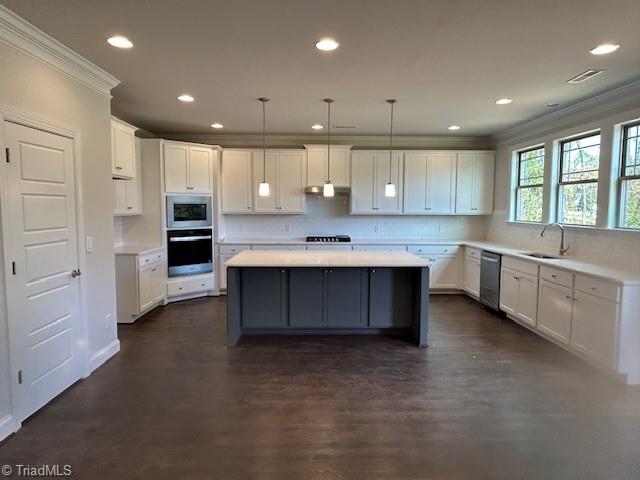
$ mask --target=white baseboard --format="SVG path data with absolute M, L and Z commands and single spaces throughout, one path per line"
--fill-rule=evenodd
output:
M 0 419 L 0 441 L 4 439 L 21 428 L 21 424 L 11 415 L 7 415 Z
M 91 356 L 89 363 L 88 375 L 89 375 L 98 368 L 102 365 L 108 360 L 120 351 L 120 343 L 118 339 L 117 339 L 112 342 Z

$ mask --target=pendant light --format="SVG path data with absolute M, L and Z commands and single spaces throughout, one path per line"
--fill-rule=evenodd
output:
M 263 97 L 257 98 L 262 104 L 262 132 L 263 154 L 263 177 L 262 181 L 259 185 L 258 192 L 259 197 L 268 197 L 270 194 L 270 186 L 266 179 L 266 120 L 265 105 L 270 99 Z
M 328 110 L 327 119 L 327 178 L 325 184 L 323 188 L 323 197 L 334 197 L 334 186 L 330 178 L 330 156 L 331 138 L 330 134 L 331 128 L 331 104 L 335 100 L 328 98 L 323 100 L 327 105 L 327 112 Z
M 396 187 L 394 183 L 392 183 L 392 165 L 393 143 L 393 131 L 394 109 L 395 99 L 388 99 L 386 103 L 389 103 L 391 107 L 390 114 L 390 129 L 389 152 L 389 175 L 388 182 L 385 186 L 385 197 L 396 197 Z

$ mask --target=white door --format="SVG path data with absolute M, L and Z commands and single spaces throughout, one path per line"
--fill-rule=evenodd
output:
M 470 214 L 474 213 L 474 183 L 475 157 L 473 153 L 464 153 L 462 152 L 457 154 L 457 170 L 456 193 L 456 203 L 455 212 L 461 214 Z
M 472 257 L 468 256 L 465 257 L 464 270 L 464 289 L 469 293 L 477 297 L 479 296 L 480 280 L 480 261 Z
M 405 213 L 422 214 L 428 213 L 427 198 L 427 155 L 423 153 L 406 153 L 404 161 L 404 206 L 403 210 Z
M 189 184 L 187 189 L 192 193 L 211 193 L 211 181 L 212 177 L 211 170 L 211 150 L 203 147 L 189 147 Z
M 188 148 L 184 146 L 166 144 L 164 148 L 165 189 L 167 193 L 188 193 L 191 191 L 187 189 L 188 179 Z
M 456 153 L 430 153 L 428 157 L 427 180 L 427 202 L 426 206 L 428 214 L 452 214 L 455 210 L 456 161 Z
M 501 270 L 500 297 L 500 309 L 506 313 L 512 315 L 516 315 L 517 309 L 519 290 L 519 280 L 518 273 L 512 270 L 503 267 Z
M 131 178 L 135 177 L 135 135 L 134 130 L 121 125 L 116 122 L 112 122 L 111 126 L 112 140 L 112 175 L 122 178 Z
M 277 202 L 278 190 L 277 182 L 278 178 L 277 172 L 278 154 L 274 152 L 267 151 L 266 156 L 266 162 L 263 162 L 263 152 L 256 152 L 253 157 L 254 211 L 262 213 L 279 213 Z M 259 196 L 259 184 L 264 180 L 269 183 L 269 196 Z M 266 167 L 266 175 L 263 173 Z
M 354 152 L 352 155 L 351 168 L 351 213 L 365 213 L 370 214 L 374 212 L 374 184 L 375 176 L 374 172 L 375 166 L 375 154 L 368 152 Z
M 428 257 L 432 262 L 430 273 L 430 289 L 458 289 L 458 255 L 437 255 L 437 256 Z
M 538 295 L 538 277 L 526 274 L 519 274 L 519 285 L 517 314 L 520 319 L 531 326 L 536 326 Z
M 225 150 L 222 156 L 221 179 L 222 207 L 223 213 L 251 213 L 253 208 L 252 188 L 252 152 L 248 150 Z
M 277 184 L 278 192 L 278 210 L 282 213 L 304 213 L 304 203 L 305 199 L 304 186 L 304 153 L 300 152 L 283 152 L 279 155 L 278 166 L 278 180 Z
M 474 183 L 474 213 L 479 214 L 491 214 L 493 210 L 494 182 L 494 168 L 495 158 L 493 153 L 487 152 L 481 152 L 476 155 L 476 161 L 474 174 L 475 178 Z
M 537 329 L 563 343 L 569 343 L 569 337 L 571 329 L 571 323 L 573 304 L 572 289 L 542 281 L 540 284 L 538 310 Z
M 573 348 L 601 364 L 610 368 L 615 367 L 616 332 L 616 326 L 618 315 L 618 304 L 601 298 L 575 291 L 573 318 L 570 343 Z
M 327 181 L 327 170 L 326 149 L 321 150 L 319 149 L 307 149 L 307 175 L 306 186 L 321 186 Z
M 126 214 L 127 208 L 127 198 L 126 185 L 128 180 L 117 179 L 113 179 L 112 182 L 114 189 L 114 207 L 113 211 L 114 215 L 121 215 Z
M 403 197 L 402 180 L 403 154 L 394 152 L 390 161 L 388 152 L 381 152 L 376 155 L 376 168 L 374 194 L 374 207 L 375 213 L 398 213 L 402 212 L 402 198 Z M 385 197 L 385 187 L 389 180 L 395 185 L 396 193 L 395 197 Z
M 165 274 L 164 275 L 165 268 L 164 264 L 157 264 L 152 267 L 151 272 L 151 290 L 153 299 L 153 303 L 157 303 L 164 298 L 166 289 L 166 285 Z
M 81 361 L 79 355 L 79 346 L 82 342 L 80 311 L 79 278 L 72 276 L 72 271 L 78 268 L 78 258 L 73 140 L 60 136 L 6 122 L 4 126 L 11 160 L 6 166 L 8 190 L 7 223 L 9 227 L 5 233 L 5 248 L 8 307 L 12 356 L 16 363 L 12 378 L 16 379 L 17 409 L 21 420 L 29 416 L 71 385 L 81 377 Z
M 331 148 L 330 169 L 330 178 L 335 187 L 349 187 L 350 183 L 349 178 L 349 158 L 350 152 L 345 149 L 335 149 Z

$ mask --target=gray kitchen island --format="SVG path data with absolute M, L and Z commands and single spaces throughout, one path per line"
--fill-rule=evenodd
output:
M 321 334 L 382 334 L 405 335 L 421 347 L 426 347 L 428 339 L 429 262 L 408 252 L 340 251 L 243 251 L 226 262 L 227 270 L 227 343 L 236 346 L 242 335 Z

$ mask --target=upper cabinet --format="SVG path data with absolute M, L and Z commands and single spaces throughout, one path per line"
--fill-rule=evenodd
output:
M 136 159 L 135 134 L 136 128 L 112 116 L 111 121 L 111 146 L 112 168 L 112 176 L 115 178 L 130 179 L 136 177 L 136 166 L 135 157 Z
M 404 213 L 417 215 L 428 214 L 446 215 L 455 213 L 456 187 L 456 152 L 441 151 L 443 152 L 406 152 L 404 158 Z
M 330 163 L 327 158 L 327 145 L 305 145 L 306 153 L 306 186 L 323 186 L 328 178 L 337 187 L 350 187 L 350 163 L 351 145 L 339 146 L 332 146 L 330 150 Z
M 457 159 L 456 213 L 468 215 L 482 215 L 491 214 L 493 210 L 494 174 L 495 152 L 459 152 Z
M 252 166 L 252 152 L 249 150 L 229 150 L 225 149 L 222 154 L 221 175 L 221 205 L 223 213 L 251 213 L 253 209 Z
M 189 193 L 212 194 L 212 161 L 214 154 L 213 149 L 205 146 L 190 145 L 181 143 L 166 142 L 164 146 L 164 167 L 165 189 L 166 193 Z
M 134 142 L 135 148 L 135 165 L 136 177 L 131 179 L 117 178 L 113 178 L 112 182 L 114 190 L 114 201 L 113 216 L 142 215 L 142 173 L 141 162 L 140 139 L 136 138 Z
M 354 151 L 351 156 L 351 214 L 402 214 L 403 184 L 402 186 L 403 153 L 393 153 L 391 162 L 388 151 Z M 396 195 L 392 197 L 385 197 L 385 186 L 390 180 L 396 187 Z

